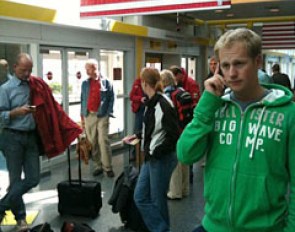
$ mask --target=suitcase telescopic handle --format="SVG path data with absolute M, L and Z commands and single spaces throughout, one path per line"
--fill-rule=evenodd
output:
M 68 146 L 67 150 L 68 164 L 68 171 L 69 183 L 72 184 L 71 168 L 70 153 L 70 149 Z M 82 185 L 82 181 L 81 166 L 81 161 L 80 152 L 78 152 L 78 169 L 79 179 L 79 183 L 80 187 Z
M 71 174 L 71 169 L 70 154 L 70 149 L 68 146 L 67 151 L 68 165 L 68 172 L 69 182 L 71 185 L 72 181 Z
M 79 181 L 80 187 L 82 185 L 82 181 L 81 166 L 81 158 L 80 149 L 78 149 L 78 170 L 79 174 L 78 172 L 79 176 Z M 78 143 L 80 143 L 80 137 L 78 137 Z

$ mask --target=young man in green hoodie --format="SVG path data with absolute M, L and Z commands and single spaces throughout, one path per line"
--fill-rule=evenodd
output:
M 177 145 L 177 154 L 180 161 L 187 164 L 191 164 L 198 161 L 206 154 L 207 156 L 204 179 L 205 214 L 201 226 L 194 231 L 223 232 L 295 232 L 295 107 L 292 101 L 292 93 L 287 88 L 276 85 L 259 85 L 257 73 L 262 61 L 261 50 L 261 38 L 251 30 L 240 28 L 226 32 L 217 42 L 214 49 L 219 62 L 218 66 L 213 77 L 206 80 L 204 84 L 205 90 L 194 112 L 194 118 L 181 135 Z M 220 68 L 224 76 L 217 74 Z

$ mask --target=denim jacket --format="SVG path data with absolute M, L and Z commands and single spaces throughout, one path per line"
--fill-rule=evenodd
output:
M 113 117 L 114 94 L 113 87 L 110 82 L 106 79 L 101 77 L 100 79 L 101 85 L 101 91 L 100 89 L 101 97 L 101 101 L 100 106 L 97 112 L 97 117 L 103 117 L 108 116 Z M 83 81 L 81 89 L 81 116 L 82 116 L 86 117 L 89 113 L 87 109 L 88 100 L 90 88 L 90 83 L 89 79 Z

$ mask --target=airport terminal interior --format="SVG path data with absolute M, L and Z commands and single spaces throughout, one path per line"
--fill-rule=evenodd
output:
M 121 142 L 124 137 L 133 133 L 134 125 L 134 114 L 131 109 L 129 94 L 133 83 L 143 67 L 151 67 L 159 70 L 166 69 L 173 65 L 177 65 L 185 69 L 190 77 L 198 83 L 203 92 L 203 83 L 209 73 L 209 60 L 214 54 L 213 47 L 220 35 L 227 30 L 242 27 L 250 28 L 261 36 L 262 42 L 263 69 L 268 75 L 272 75 L 272 66 L 279 62 L 282 72 L 288 74 L 292 88 L 294 88 L 295 74 L 295 0 L 143 0 L 116 0 L 112 1 L 78 0 L 9 0 L 0 0 L 0 59 L 6 59 L 9 65 L 9 73 L 13 73 L 13 63 L 17 54 L 21 52 L 29 53 L 32 57 L 34 65 L 32 75 L 40 77 L 49 85 L 56 100 L 74 122 L 81 124 L 80 109 L 81 84 L 88 78 L 85 69 L 85 63 L 90 57 L 98 60 L 100 73 L 111 82 L 115 93 L 114 118 L 110 118 L 109 136 L 112 144 L 114 179 L 103 175 L 96 177 L 92 176 L 93 163 L 82 164 L 82 175 L 84 180 L 95 180 L 101 183 L 103 205 L 96 219 L 66 215 L 59 215 L 57 207 L 58 199 L 56 185 L 60 182 L 68 178 L 67 155 L 63 153 L 51 159 L 44 157 L 40 158 L 42 178 L 39 185 L 24 196 L 28 212 L 33 217 L 31 227 L 48 221 L 55 232 L 59 232 L 64 221 L 85 222 L 97 232 L 108 232 L 131 231 L 124 227 L 119 215 L 112 212 L 108 201 L 111 195 L 116 178 L 123 172 L 124 160 L 129 154 L 129 148 Z M 201 221 L 204 214 L 203 181 L 203 164 L 201 160 L 192 167 L 193 176 L 189 196 L 179 200 L 168 200 L 172 232 L 191 232 Z M 0 153 L 0 197 L 4 195 L 9 184 L 4 157 Z M 76 141 L 71 145 L 72 174 L 77 179 L 78 165 L 75 149 Z M 16 232 L 13 225 L 0 226 L 4 232 Z M 95 3 L 101 3 L 103 7 L 98 7 Z
M 50 224 L 54 232 L 59 232 L 62 226 L 65 221 L 70 222 L 86 223 L 90 226 L 97 232 L 134 232 L 125 227 L 119 215 L 113 213 L 108 201 L 112 193 L 114 182 L 119 175 L 123 172 L 124 164 L 124 158 L 129 157 L 129 148 L 125 147 L 113 152 L 113 166 L 115 174 L 115 178 L 109 178 L 104 175 L 97 177 L 92 177 L 92 168 L 91 161 L 87 166 L 82 162 L 81 166 L 82 170 L 82 176 L 83 180 L 93 180 L 101 182 L 103 205 L 97 217 L 93 219 L 88 217 L 82 217 L 67 215 L 59 215 L 58 210 L 58 205 L 57 184 L 62 181 L 67 180 L 68 175 L 67 162 L 55 165 L 51 168 L 50 172 L 43 173 L 41 180 L 39 185 L 24 196 L 28 213 L 38 213 L 30 227 L 38 225 L 47 222 Z M 185 232 L 192 231 L 200 222 L 203 216 L 204 212 L 203 187 L 203 170 L 202 163 L 196 163 L 193 169 L 194 176 L 190 185 L 190 192 L 188 196 L 180 200 L 168 200 L 171 224 L 171 230 L 177 232 Z M 0 171 L 1 187 L 0 194 L 2 197 L 8 184 L 8 176 L 5 165 L 5 161 L 1 155 L 0 160 Z M 71 150 L 72 175 L 73 179 L 78 179 L 78 163 L 75 150 Z M 15 232 L 15 226 L 2 226 L 3 232 Z

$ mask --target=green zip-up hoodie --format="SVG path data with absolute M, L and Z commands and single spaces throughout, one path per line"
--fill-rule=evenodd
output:
M 206 154 L 207 156 L 204 179 L 205 214 L 202 223 L 207 232 L 295 232 L 295 105 L 292 101 L 292 93 L 285 88 L 277 85 L 264 85 L 271 92 L 260 101 L 252 104 L 243 112 L 238 104 L 232 101 L 228 92 L 223 97 L 218 97 L 205 90 L 194 112 L 194 117 L 191 123 L 185 129 L 177 143 L 177 154 L 180 161 L 186 164 L 191 164 L 199 160 Z M 290 184 L 290 193 L 288 194 L 288 184 Z

